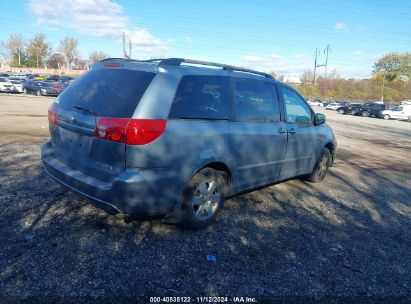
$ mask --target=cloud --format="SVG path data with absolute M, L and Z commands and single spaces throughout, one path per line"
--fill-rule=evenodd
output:
M 278 74 L 291 77 L 295 77 L 300 76 L 303 72 L 311 67 L 313 59 L 309 55 L 303 54 L 298 54 L 292 55 L 285 57 L 281 55 L 277 54 L 270 54 L 268 55 L 251 55 L 243 56 L 241 59 L 243 63 L 247 68 L 259 70 L 269 72 L 274 71 Z
M 346 31 L 351 29 L 348 25 L 344 23 L 339 22 L 334 25 L 334 29 L 340 30 L 344 30 Z
M 191 36 L 186 36 L 188 37 L 185 37 L 184 41 L 186 42 L 184 43 L 191 44 L 193 43 L 193 38 Z
M 354 54 L 358 56 L 362 56 L 364 54 L 363 51 L 359 50 L 355 50 L 357 51 L 354 51 Z
M 37 24 L 48 28 L 61 29 L 69 29 L 74 30 L 82 34 L 100 37 L 106 37 L 120 41 L 124 31 L 127 37 L 140 52 L 148 54 L 157 53 L 157 54 L 167 52 L 167 47 L 166 42 L 154 36 L 145 28 L 132 27 L 129 17 L 125 14 L 122 6 L 109 0 L 29 0 L 29 8 L 37 18 Z

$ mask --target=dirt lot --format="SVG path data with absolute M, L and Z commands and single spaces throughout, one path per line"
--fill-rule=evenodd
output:
M 59 296 L 108 296 L 120 299 L 125 296 L 154 295 L 184 296 L 226 295 L 278 297 L 301 296 L 318 296 L 322 297 L 351 296 L 401 297 L 407 302 L 411 295 L 411 123 L 347 116 L 327 111 L 328 123 L 333 127 L 339 144 L 337 160 L 324 182 L 315 184 L 292 180 L 228 200 L 215 225 L 203 231 L 185 231 L 157 220 L 125 222 L 94 207 L 56 184 L 43 172 L 39 158 L 39 144 L 47 138 L 48 129 L 46 111 L 53 98 L 6 95 L 2 94 L 0 101 L 0 297 Z M 216 255 L 216 262 L 205 261 L 208 253 Z

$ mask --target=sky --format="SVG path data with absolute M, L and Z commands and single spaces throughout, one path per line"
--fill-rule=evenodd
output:
M 58 50 L 59 41 L 66 36 L 78 38 L 80 55 L 86 58 L 92 50 L 101 50 L 113 57 L 123 57 L 122 32 L 132 43 L 132 59 L 179 57 L 206 60 L 245 67 L 297 78 L 306 70 L 313 70 L 315 52 L 318 47 L 318 64 L 325 63 L 324 49 L 330 45 L 328 72 L 334 69 L 342 76 L 348 78 L 365 78 L 371 76 L 373 64 L 385 53 L 411 51 L 411 2 L 407 0 L 292 0 L 235 0 L 48 0 L 10 1 L 0 0 L 1 5 L 0 16 L 0 40 L 6 40 L 11 33 L 21 33 L 28 39 L 37 33 L 44 33 L 54 49 Z M 317 68 L 318 75 L 324 75 L 324 68 Z

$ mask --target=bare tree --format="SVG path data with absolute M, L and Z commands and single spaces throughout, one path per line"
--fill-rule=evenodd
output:
M 46 40 L 46 39 L 45 35 L 40 33 L 40 34 L 35 35 L 29 42 L 28 46 L 27 47 L 27 52 L 29 60 L 29 65 L 34 66 L 38 68 L 44 66 L 46 62 L 47 57 L 49 56 L 52 51 L 52 47 L 51 46 Z
M 24 54 L 25 50 L 25 42 L 21 33 L 14 33 L 16 34 L 11 34 L 7 40 L 5 41 L 1 41 L 0 44 L 0 52 L 2 56 L 3 57 L 8 60 L 11 65 L 21 66 L 22 64 L 22 55 Z
M 54 69 L 59 69 L 64 65 L 65 61 L 65 59 L 63 55 L 58 53 L 55 53 L 49 57 L 47 61 L 48 67 L 50 67 Z
M 68 70 L 70 66 L 74 61 L 77 56 L 78 58 L 78 51 L 77 49 L 78 45 L 78 41 L 77 39 L 66 36 L 63 40 L 60 41 L 60 45 L 59 50 L 61 51 L 65 58 L 66 62 L 66 67 Z
M 89 53 L 89 59 L 90 63 L 92 63 L 100 61 L 106 58 L 109 58 L 110 56 L 111 55 L 107 54 L 100 50 L 101 51 L 99 51 L 96 50 Z

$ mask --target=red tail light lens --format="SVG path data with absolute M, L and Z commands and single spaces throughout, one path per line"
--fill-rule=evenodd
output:
M 94 131 L 94 135 L 95 137 L 104 139 L 117 142 L 125 142 L 125 133 L 126 127 L 129 121 L 129 118 L 99 118 L 97 122 L 96 127 Z
M 154 141 L 164 133 L 166 126 L 166 120 L 148 119 L 139 119 L 117 118 L 99 118 L 96 125 L 94 132 L 95 137 L 107 140 L 124 143 L 131 145 L 144 145 Z
M 49 123 L 51 123 L 57 125 L 58 120 L 57 113 L 57 107 L 53 104 L 49 107 L 48 112 L 48 117 Z
M 150 143 L 154 141 L 158 138 L 164 133 L 166 126 L 166 120 L 148 119 L 131 119 L 127 127 L 126 134 L 126 143 L 130 145 L 144 145 Z
M 61 89 L 61 86 L 57 85 L 52 87 L 57 90 Z

